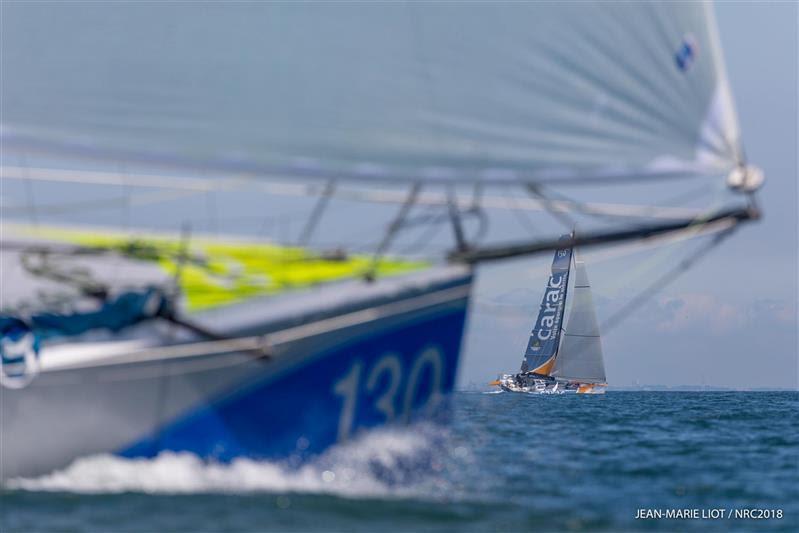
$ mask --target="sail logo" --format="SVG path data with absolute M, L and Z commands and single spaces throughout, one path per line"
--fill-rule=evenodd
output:
M 695 61 L 698 54 L 698 43 L 695 37 L 690 34 L 686 34 L 674 56 L 675 62 L 677 66 L 682 72 L 686 72 L 691 68 Z
M 547 341 L 558 333 L 560 322 L 560 316 L 559 309 L 561 308 L 563 295 L 565 291 L 565 282 L 566 277 L 565 273 L 558 273 L 551 276 L 547 285 L 539 316 L 539 321 L 536 328 L 536 336 L 539 341 Z
M 537 369 L 556 353 L 560 336 L 572 254 L 571 248 L 565 247 L 556 250 L 554 256 L 549 277 L 534 326 L 529 337 L 522 368 Z M 562 240 L 570 239 L 571 235 L 563 235 Z

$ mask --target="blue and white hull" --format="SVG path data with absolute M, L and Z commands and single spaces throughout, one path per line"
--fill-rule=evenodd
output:
M 374 283 L 354 282 L 284 298 L 256 300 L 195 316 L 200 323 L 238 339 L 262 341 L 270 356 L 258 357 L 254 349 L 237 349 L 235 345 L 189 338 L 162 325 L 143 325 L 126 338 L 56 345 L 42 350 L 40 374 L 26 387 L 18 390 L 0 389 L 2 408 L 2 478 L 43 474 L 67 465 L 77 457 L 98 453 L 115 453 L 129 457 L 152 457 L 165 450 L 192 452 L 203 458 L 224 461 L 239 457 L 302 460 L 361 430 L 395 421 L 403 422 L 421 411 L 434 410 L 454 385 L 471 283 L 471 272 L 461 267 L 449 267 L 400 278 L 384 279 Z

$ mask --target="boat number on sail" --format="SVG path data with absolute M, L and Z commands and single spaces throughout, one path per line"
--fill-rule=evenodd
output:
M 372 408 L 382 414 L 387 422 L 397 420 L 397 401 L 401 400 L 400 420 L 408 421 L 413 409 L 426 409 L 436 404 L 440 399 L 443 385 L 444 363 L 440 349 L 436 347 L 428 347 L 420 352 L 414 360 L 407 377 L 404 390 L 400 390 L 403 379 L 403 365 L 399 354 L 389 352 L 379 357 L 374 365 L 364 372 L 364 363 L 358 360 L 352 365 L 347 373 L 335 383 L 332 390 L 334 394 L 342 398 L 342 407 L 339 419 L 337 437 L 339 441 L 344 441 L 351 435 L 359 406 L 359 397 L 361 393 L 370 398 L 374 397 Z M 421 379 L 428 372 L 430 377 L 429 391 L 422 405 L 414 405 L 421 384 Z M 362 374 L 367 375 L 362 389 Z

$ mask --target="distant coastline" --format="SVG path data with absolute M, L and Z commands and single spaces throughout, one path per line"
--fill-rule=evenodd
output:
M 799 388 L 756 387 L 748 388 L 721 387 L 701 385 L 650 385 L 616 386 L 610 385 L 607 392 L 643 392 L 647 391 L 654 392 L 799 392 Z M 481 392 L 494 389 L 490 389 L 483 384 L 469 383 L 469 384 L 456 388 L 456 392 Z

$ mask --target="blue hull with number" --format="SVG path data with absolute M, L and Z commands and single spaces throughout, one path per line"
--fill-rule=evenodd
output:
M 157 346 L 147 350 L 135 343 L 152 343 L 153 330 L 136 339 L 97 344 L 95 358 L 86 357 L 87 349 L 73 357 L 56 349 L 46 353 L 41 374 L 26 388 L 17 390 L 0 389 L 4 427 L 4 445 L 1 451 L 2 478 L 46 473 L 69 464 L 75 458 L 95 453 L 116 453 L 126 457 L 153 457 L 164 451 L 187 451 L 209 460 L 228 461 L 238 458 L 302 460 L 365 430 L 388 423 L 403 424 L 417 417 L 446 415 L 446 396 L 454 387 L 472 277 L 468 270 L 453 267 L 422 277 L 392 280 L 308 294 L 305 303 L 296 298 L 283 307 L 266 300 L 195 318 L 234 337 L 262 336 L 273 346 L 272 357 L 263 359 L 241 351 L 196 355 Z
M 363 429 L 394 421 L 403 422 L 417 414 L 428 414 L 442 403 L 443 397 L 453 389 L 466 310 L 456 310 L 428 320 L 357 339 L 315 357 L 313 361 L 289 370 L 276 378 L 267 375 L 220 395 L 208 404 L 191 411 L 168 423 L 158 433 L 124 449 L 121 454 L 127 456 L 153 456 L 163 450 L 188 451 L 223 461 L 238 457 L 269 458 L 300 457 L 320 452 L 336 442 L 345 439 Z

